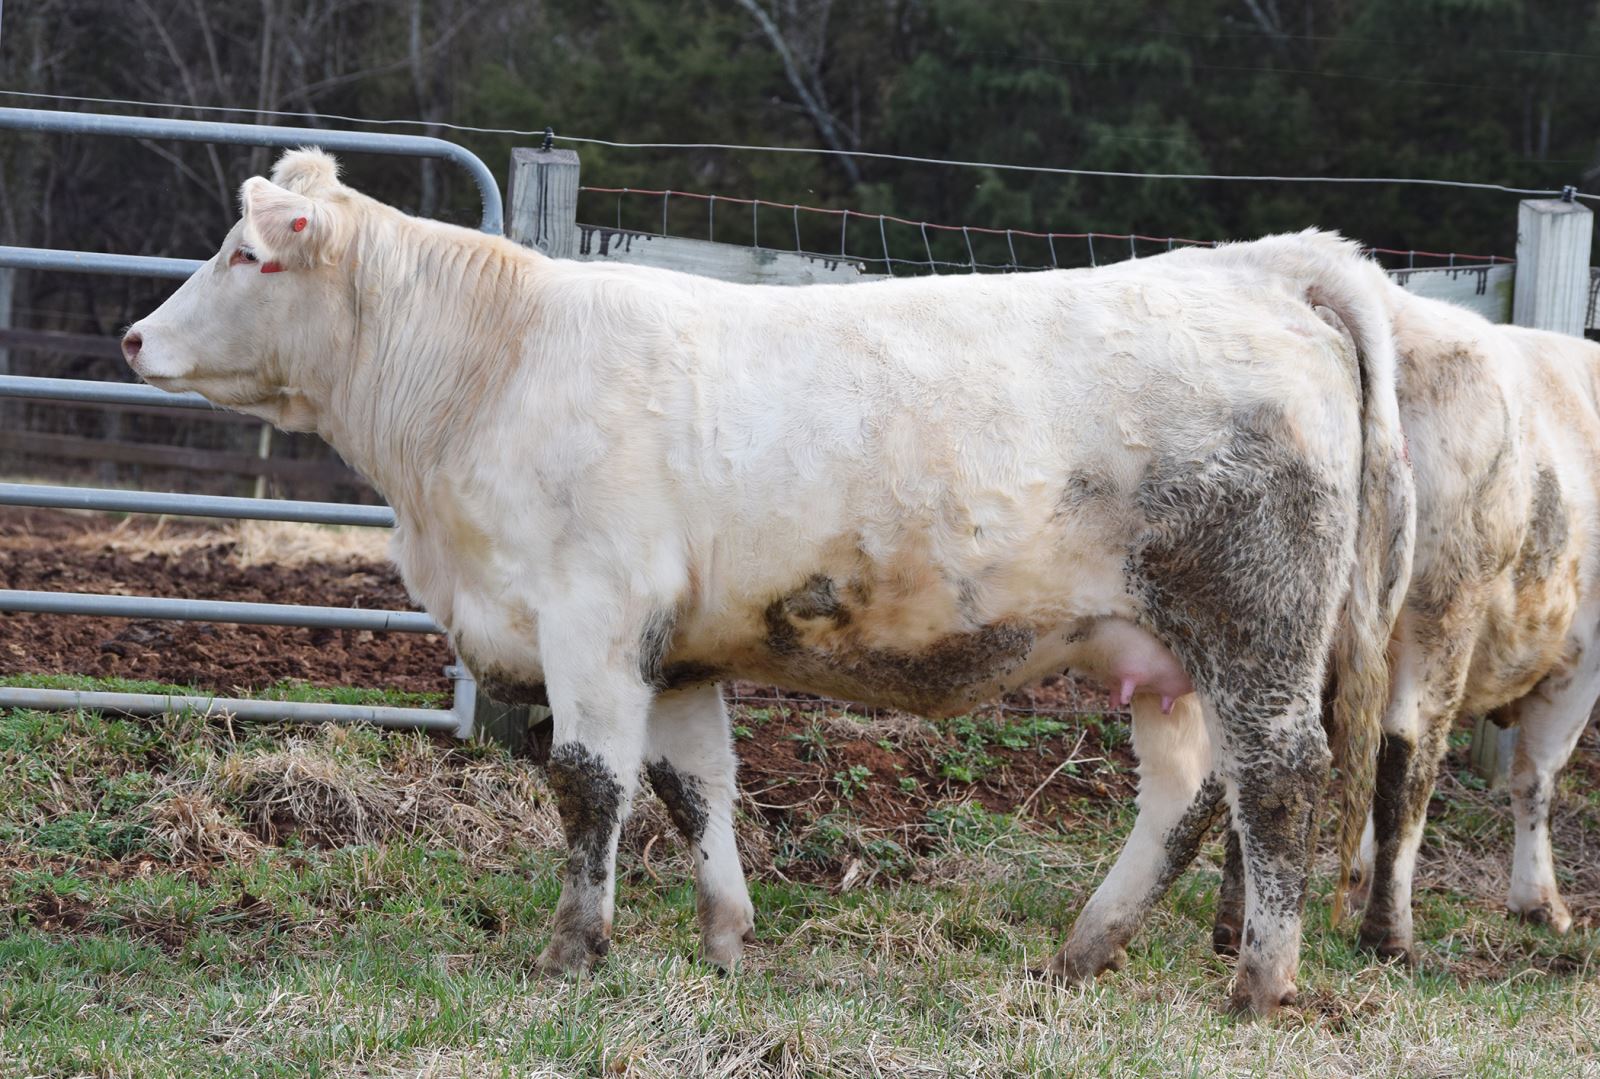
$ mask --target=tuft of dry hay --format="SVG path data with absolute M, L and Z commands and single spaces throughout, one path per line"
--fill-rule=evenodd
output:
M 108 528 L 91 530 L 72 536 L 68 542 L 81 550 L 111 550 L 137 560 L 148 557 L 179 558 L 199 551 L 225 551 L 227 560 L 245 569 L 262 564 L 293 568 L 310 564 L 387 564 L 389 531 L 381 528 L 334 526 L 292 522 L 243 520 L 209 527 L 176 526 L 164 515 L 147 526 L 142 519 L 128 517 Z
M 208 771 L 204 783 L 244 819 L 260 840 L 272 844 L 293 833 L 310 843 L 330 848 L 404 840 L 454 848 L 485 869 L 511 866 L 521 851 L 565 847 L 557 814 L 531 763 L 474 760 L 457 750 L 440 747 L 421 736 L 414 736 L 407 751 L 376 760 L 362 758 L 341 746 L 349 733 L 331 725 L 310 736 L 291 737 L 280 750 L 230 754 Z
M 163 516 L 155 519 L 155 523 L 147 527 L 142 518 L 127 517 L 106 529 L 89 530 L 73 536 L 67 541 L 72 547 L 92 551 L 107 550 L 127 555 L 136 560 L 151 556 L 178 558 L 195 551 L 211 549 L 233 543 L 232 525 L 197 528 L 169 528 L 169 518 Z
M 681 878 L 692 874 L 693 866 L 682 838 L 659 799 L 654 797 L 647 782 L 642 782 L 619 841 L 619 850 L 630 852 L 634 865 L 619 864 L 619 873 L 637 866 L 643 873 L 643 852 L 653 839 L 658 839 L 651 851 L 650 864 L 654 872 L 665 878 Z M 734 819 L 736 844 L 742 865 L 753 878 L 766 875 L 772 868 L 774 857 L 774 842 L 772 833 L 760 823 L 736 808 Z
M 202 791 L 175 791 L 151 807 L 152 833 L 168 845 L 173 855 L 184 860 L 204 862 L 227 860 L 250 860 L 263 849 L 263 844 L 254 836 L 240 828 L 210 794 Z
M 377 528 L 333 526 L 273 521 L 241 521 L 232 529 L 234 546 L 231 560 L 244 567 L 265 564 L 294 567 L 312 563 L 387 563 L 389 530 Z

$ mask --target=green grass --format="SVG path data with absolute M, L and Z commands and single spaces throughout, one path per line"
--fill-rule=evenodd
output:
M 665 817 L 643 803 L 624 840 L 614 949 L 593 978 L 541 979 L 532 970 L 559 887 L 560 832 L 537 771 L 486 746 L 458 750 L 416 735 L 338 728 L 249 727 L 185 716 L 140 720 L 17 712 L 0 715 L 0 1076 L 758 1076 L 1293 1075 L 1594 1075 L 1600 1054 L 1600 998 L 1593 931 L 1562 940 L 1500 916 L 1494 894 L 1424 887 L 1417 912 L 1424 966 L 1416 973 L 1371 964 L 1313 901 L 1300 980 L 1303 1008 L 1273 1024 L 1237 1022 L 1222 1011 L 1231 969 L 1208 950 L 1218 850 L 1182 879 L 1130 949 L 1128 968 L 1088 986 L 1062 990 L 1024 976 L 1052 955 L 1131 824 L 1131 805 L 1085 802 L 1070 833 L 959 801 L 936 807 L 926 818 L 927 850 L 876 853 L 882 864 L 901 858 L 899 883 L 844 890 L 783 880 L 760 857 L 753 889 L 760 938 L 740 975 L 725 978 L 697 960 L 693 893 L 676 839 L 657 842 L 647 872 L 639 850 Z M 1506 858 L 1509 823 L 1473 808 L 1442 815 L 1429 844 Z M 874 843 L 848 816 L 817 822 L 817 844 Z

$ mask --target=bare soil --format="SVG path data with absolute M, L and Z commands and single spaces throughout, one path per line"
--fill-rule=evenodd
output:
M 59 673 L 170 682 L 227 694 L 263 689 L 281 681 L 448 693 L 451 686 L 442 671 L 452 658 L 443 639 L 433 635 L 0 613 L 0 675 Z M 0 588 L 137 595 L 404 610 L 412 607 L 397 572 L 389 565 L 362 563 L 242 566 L 232 559 L 234 541 L 210 525 L 187 522 L 112 521 L 100 516 L 36 510 L 0 509 Z M 131 535 L 159 529 L 162 540 L 141 553 L 126 542 Z M 162 552 L 175 536 L 202 540 L 210 534 L 217 539 Z

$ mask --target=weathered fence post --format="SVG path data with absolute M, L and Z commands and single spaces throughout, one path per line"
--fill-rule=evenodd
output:
M 1564 198 L 1560 199 L 1523 200 L 1519 204 L 1513 312 L 1514 324 L 1579 336 L 1583 336 L 1589 287 L 1589 266 L 1594 218 L 1590 208 Z
M 1585 329 L 1590 281 L 1590 260 L 1594 222 L 1591 210 L 1567 196 L 1560 199 L 1522 200 L 1519 204 L 1512 321 L 1517 325 L 1581 336 Z M 1515 727 L 1502 729 L 1485 715 L 1475 718 L 1471 750 L 1471 767 L 1494 788 L 1505 783 L 1517 734 Z
M 572 150 L 514 148 L 512 154 L 507 199 L 507 237 L 523 245 L 535 247 L 553 258 L 572 258 L 576 253 L 577 228 L 576 222 L 579 170 L 578 155 Z

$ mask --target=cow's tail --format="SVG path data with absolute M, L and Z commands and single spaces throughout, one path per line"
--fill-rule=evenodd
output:
M 1275 269 L 1303 281 L 1307 301 L 1333 311 L 1353 339 L 1357 351 L 1362 433 L 1361 464 L 1354 560 L 1345 607 L 1335 638 L 1330 736 L 1336 764 L 1343 776 L 1338 829 L 1340 872 L 1334 902 L 1334 920 L 1340 917 L 1364 827 L 1373 803 L 1377 754 L 1390 688 L 1388 645 L 1409 584 L 1416 519 L 1414 484 L 1400 420 L 1397 393 L 1397 359 L 1386 275 L 1353 244 L 1333 234 L 1313 231 L 1263 240 Z

